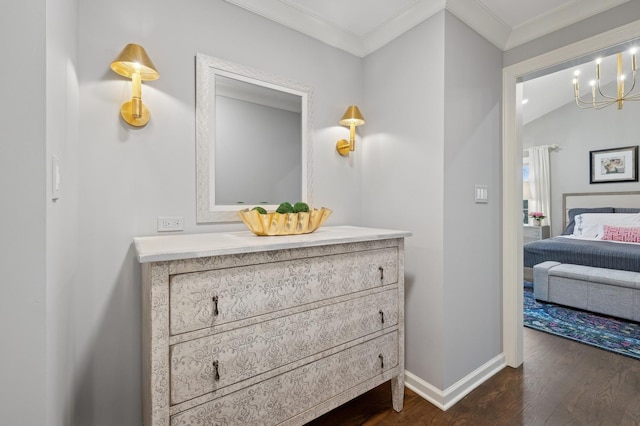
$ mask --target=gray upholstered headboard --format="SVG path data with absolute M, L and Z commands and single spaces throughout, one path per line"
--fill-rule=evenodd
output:
M 599 192 L 577 193 L 563 193 L 563 230 L 567 226 L 569 210 L 573 208 L 590 208 L 603 207 L 626 208 L 640 208 L 640 191 L 630 191 L 626 192 Z

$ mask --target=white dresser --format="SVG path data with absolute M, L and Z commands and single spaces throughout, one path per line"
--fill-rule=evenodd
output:
M 258 237 L 247 231 L 241 232 L 142 237 L 134 239 L 139 259 L 142 265 L 143 335 L 143 416 L 145 425 L 301 425 L 390 379 L 395 410 L 402 410 L 404 386 L 404 239 L 409 232 L 344 226 L 322 228 L 311 234 L 294 236 Z

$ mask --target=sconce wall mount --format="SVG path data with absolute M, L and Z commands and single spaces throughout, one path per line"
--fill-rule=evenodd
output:
M 150 113 L 146 106 L 142 103 L 141 96 L 141 82 L 155 80 L 159 78 L 159 74 L 143 47 L 136 44 L 128 44 L 111 64 L 111 69 L 118 74 L 132 79 L 132 99 L 121 106 L 121 117 L 129 124 L 136 127 L 140 127 L 146 125 L 150 118 Z
M 341 156 L 347 156 L 350 152 L 355 151 L 355 127 L 365 124 L 365 121 L 358 107 L 352 104 L 347 110 L 339 122 L 341 125 L 350 127 L 350 137 L 349 141 L 342 139 L 336 143 L 336 149 Z

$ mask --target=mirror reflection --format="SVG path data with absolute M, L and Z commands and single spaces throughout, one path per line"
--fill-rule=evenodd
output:
M 201 54 L 196 55 L 196 125 L 197 223 L 240 221 L 236 211 L 261 204 L 266 210 L 275 210 L 280 203 L 286 201 L 292 202 L 303 201 L 312 205 L 312 190 L 309 166 L 312 162 L 310 108 L 312 91 L 309 86 L 231 62 Z
M 301 116 L 302 108 L 300 96 L 253 84 L 232 78 L 215 75 L 215 116 L 216 128 L 214 153 L 215 163 L 215 205 L 274 205 L 284 201 L 302 199 L 302 125 Z

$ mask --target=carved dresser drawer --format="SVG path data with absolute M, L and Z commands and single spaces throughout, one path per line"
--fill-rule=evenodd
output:
M 142 269 L 143 359 L 143 419 L 145 425 L 301 425 L 386 381 L 391 379 L 394 409 L 401 411 L 404 383 L 404 238 L 408 232 L 355 227 L 324 227 L 314 233 L 292 237 L 259 237 L 246 232 L 135 238 L 135 243 Z
M 221 269 L 174 275 L 170 279 L 170 330 L 172 335 L 214 326 L 299 305 L 381 286 L 398 283 L 398 255 L 396 247 L 374 250 L 359 251 L 348 255 L 332 255 Z
M 254 376 L 313 355 L 397 324 L 397 289 L 387 291 L 322 307 L 232 330 L 173 345 L 170 352 L 171 368 L 171 403 L 175 404 L 247 379 Z
M 211 401 L 171 417 L 171 425 L 199 425 L 206 426 L 229 425 L 256 425 L 303 424 L 322 414 L 309 411 L 321 403 L 349 390 L 353 385 L 367 379 L 383 376 L 398 366 L 398 336 L 396 331 L 308 364 L 304 365 L 250 387 L 216 400 Z M 256 398 L 256 395 L 268 395 L 268 398 Z M 245 410 L 246 406 L 253 406 L 253 410 Z

